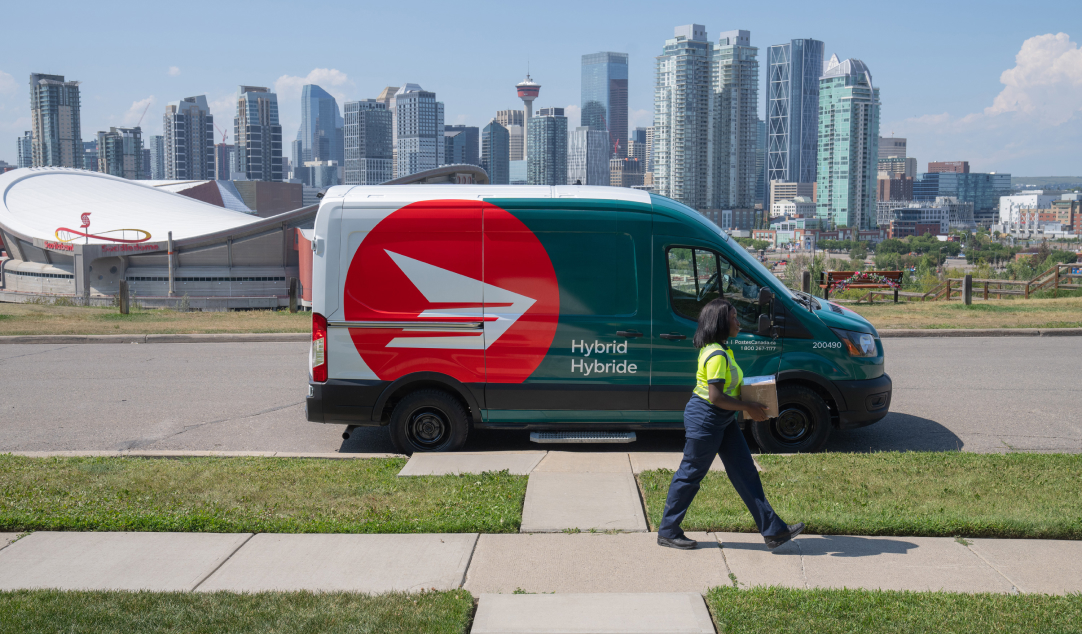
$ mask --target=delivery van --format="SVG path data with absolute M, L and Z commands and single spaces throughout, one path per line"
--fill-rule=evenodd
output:
M 307 414 L 308 421 L 356 426 L 387 426 L 396 449 L 404 453 L 459 450 L 474 429 L 513 429 L 540 432 L 617 432 L 682 429 L 682 412 L 694 388 L 697 352 L 691 343 L 700 310 L 710 301 L 722 296 L 736 306 L 742 333 L 729 341 L 746 376 L 776 375 L 779 401 L 778 418 L 746 423 L 764 452 L 811 452 L 822 448 L 832 430 L 865 426 L 887 415 L 892 390 L 878 333 L 868 321 L 842 306 L 789 289 L 734 240 L 698 212 L 670 199 L 627 188 L 567 186 L 414 185 L 331 187 L 322 198 L 312 241 L 313 322 Z

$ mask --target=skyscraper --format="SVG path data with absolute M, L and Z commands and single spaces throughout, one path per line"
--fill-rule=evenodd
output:
M 532 185 L 565 185 L 567 177 L 567 122 L 563 108 L 541 108 L 536 117 L 527 119 L 528 134 L 527 151 L 527 182 Z
M 766 121 L 758 120 L 757 125 L 756 172 L 755 202 L 763 205 L 765 209 L 768 209 L 766 199 L 766 169 L 767 129 Z
M 105 173 L 132 180 L 140 179 L 143 175 L 143 151 L 140 127 L 122 128 L 111 127 L 109 132 L 98 132 L 97 139 L 99 172 Z
M 898 137 L 879 137 L 879 150 L 878 159 L 899 158 L 907 158 L 907 139 Z
M 399 178 L 438 167 L 444 161 L 444 103 L 436 101 L 436 93 L 423 90 L 418 84 L 407 83 L 394 94 L 394 121 L 397 169 L 395 178 Z
M 165 180 L 165 144 L 164 135 L 153 135 L 149 137 L 148 142 L 150 153 L 150 163 L 149 167 L 151 180 Z M 216 176 L 211 178 L 218 178 Z
M 645 161 L 647 152 L 646 140 L 647 136 L 647 128 L 639 127 L 632 130 L 629 134 L 627 156 L 633 158 L 639 159 L 640 165 L 645 165 Z
M 32 132 L 26 131 L 23 136 L 17 138 L 17 160 L 16 164 L 18 168 L 24 168 L 33 166 L 32 153 Z
M 214 125 L 205 96 L 200 95 L 172 102 L 166 106 L 163 122 L 165 180 L 211 180 L 215 179 Z
M 301 155 L 293 154 L 293 162 L 296 167 L 311 161 L 337 161 L 339 166 L 344 162 L 343 145 L 343 120 L 335 98 L 317 85 L 304 85 L 302 89 L 301 106 L 302 121 L 296 139 L 301 142 L 299 147 Z M 296 153 L 297 146 L 293 145 Z
M 347 102 L 344 105 L 344 146 L 345 160 L 343 185 L 375 185 L 393 179 L 392 126 L 393 120 L 392 114 L 384 102 L 372 99 Z
M 507 129 L 494 118 L 482 131 L 481 142 L 481 166 L 489 175 L 490 184 L 509 184 L 509 167 L 510 141 Z
M 220 143 L 215 146 L 215 167 L 217 180 L 233 180 L 233 174 L 236 170 L 235 146 L 231 144 Z
M 708 42 L 705 26 L 692 24 L 675 27 L 674 38 L 666 40 L 661 56 L 656 57 L 656 79 L 654 101 L 654 138 L 652 162 L 654 191 L 697 209 L 708 207 L 708 140 L 711 126 L 713 46 Z
M 609 137 L 610 157 L 625 157 L 628 151 L 628 57 L 626 53 L 601 52 L 581 56 L 581 125 L 596 130 L 606 131 Z
M 236 150 L 236 172 L 242 173 L 247 180 L 264 181 L 279 181 L 283 180 L 282 159 L 282 130 L 278 117 L 277 96 L 264 87 L 240 86 L 237 97 L 237 112 L 234 122 L 234 135 Z
M 876 204 L 879 125 L 879 90 L 873 86 L 871 73 L 862 61 L 855 59 L 840 60 L 833 54 L 820 80 L 819 147 L 817 177 L 817 216 L 834 224 L 857 228 L 870 228 L 877 221 Z
M 756 171 L 758 87 L 758 74 L 757 48 L 750 45 L 750 31 L 735 30 L 722 33 L 715 51 L 714 92 L 715 128 L 710 138 L 713 143 L 709 173 L 712 207 L 719 209 L 749 209 L 755 206 Z
M 524 124 L 525 118 L 525 111 L 521 110 L 502 110 L 497 112 L 495 121 L 508 130 L 510 142 L 510 161 L 517 161 L 524 160 L 525 128 Z
M 479 147 L 479 130 L 476 126 L 453 125 L 445 125 L 444 129 L 445 143 L 445 155 L 443 164 L 468 164 L 480 166 Z
M 91 141 L 84 141 L 82 144 L 83 148 L 82 159 L 82 169 L 95 172 L 99 171 L 99 164 L 98 143 L 96 138 Z
M 82 150 L 79 81 L 65 81 L 64 76 L 33 73 L 30 77 L 30 89 L 32 132 L 31 162 L 34 167 L 52 166 L 82 168 Z
M 813 39 L 795 39 L 788 43 L 771 46 L 767 51 L 767 152 L 766 183 L 777 181 L 808 183 L 816 182 L 817 170 L 820 75 L 823 71 L 824 43 Z
M 610 164 L 611 148 L 609 144 L 609 133 L 604 130 L 596 130 L 586 126 L 576 128 L 568 134 L 567 149 L 567 184 L 576 185 L 607 186 L 610 181 Z

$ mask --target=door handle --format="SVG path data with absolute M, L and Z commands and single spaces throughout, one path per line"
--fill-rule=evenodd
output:
M 629 338 L 633 338 L 642 337 L 643 333 L 633 330 L 629 330 L 625 331 L 621 330 L 616 333 L 619 337 Z
M 687 338 L 686 335 L 681 334 L 677 333 L 664 333 L 660 335 L 660 337 L 667 340 L 683 340 Z

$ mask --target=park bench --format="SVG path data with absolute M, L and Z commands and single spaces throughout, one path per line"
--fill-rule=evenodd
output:
M 881 278 L 890 282 L 885 282 L 872 279 L 856 281 L 845 285 L 848 288 L 875 289 L 889 288 L 894 290 L 894 302 L 897 303 L 898 297 L 898 289 L 901 285 L 902 277 L 902 271 L 868 271 L 863 273 L 854 271 L 826 271 L 820 273 L 819 287 L 823 290 L 825 299 L 829 299 L 830 292 L 837 286 L 855 276 L 872 276 Z

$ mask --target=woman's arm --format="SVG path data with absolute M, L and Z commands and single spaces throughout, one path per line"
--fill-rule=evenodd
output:
M 717 407 L 727 410 L 746 412 L 753 420 L 758 421 L 766 420 L 767 418 L 764 405 L 755 402 L 743 401 L 729 396 L 724 393 L 720 383 L 712 383 L 708 385 L 710 402 Z

